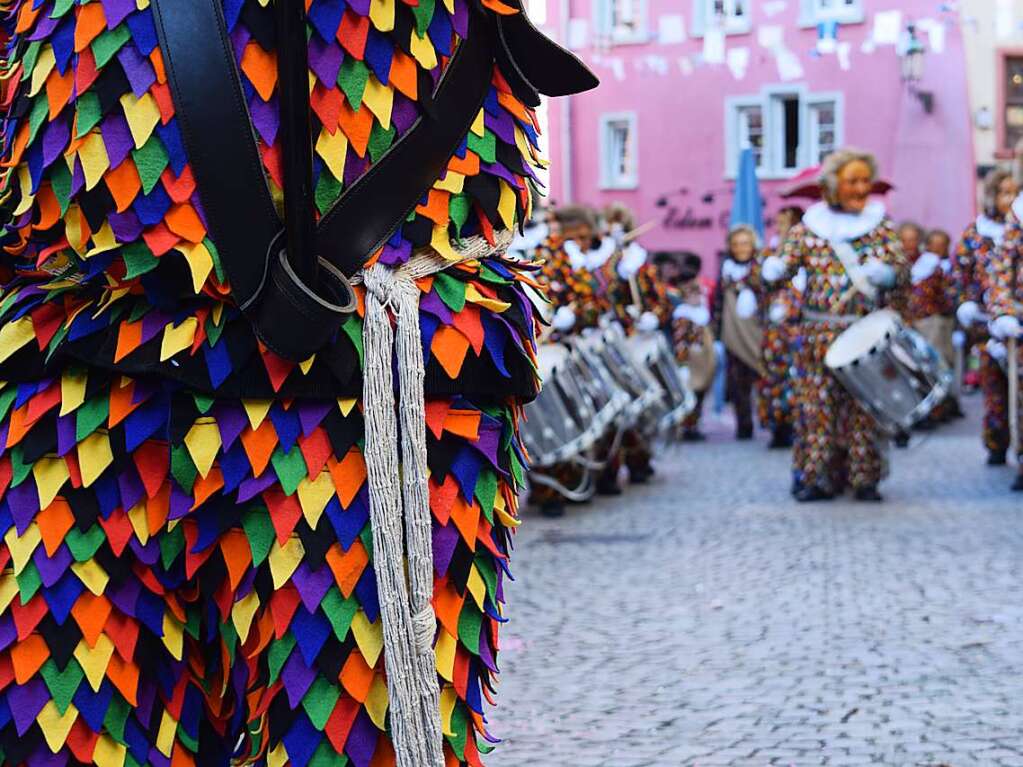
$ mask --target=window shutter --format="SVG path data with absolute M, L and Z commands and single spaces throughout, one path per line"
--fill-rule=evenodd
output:
M 691 27 L 692 29 L 691 34 L 695 37 L 702 37 L 705 33 L 707 21 L 708 0 L 693 0 L 693 13 Z

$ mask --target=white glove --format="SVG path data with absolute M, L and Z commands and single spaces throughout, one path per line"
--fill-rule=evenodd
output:
M 947 275 L 951 274 L 952 270 L 952 262 L 950 258 L 941 259 L 940 265 L 943 273 Z
M 768 282 L 776 282 L 784 277 L 787 270 L 784 261 L 780 258 L 776 256 L 770 256 L 765 259 L 761 269 L 761 274 L 763 279 Z
M 800 293 L 805 292 L 807 285 L 807 273 L 805 268 L 801 267 L 796 274 L 792 281 L 792 285 L 795 290 Z
M 736 302 L 736 312 L 740 319 L 749 319 L 755 316 L 757 311 L 757 300 L 755 295 L 752 290 L 748 288 L 744 288 L 739 293 Z
M 647 260 L 647 253 L 642 247 L 635 243 L 631 243 L 625 249 L 617 270 L 619 275 L 622 279 L 629 279 L 635 275 Z
M 965 348 L 967 338 L 965 333 L 961 330 L 955 330 L 952 335 L 952 339 L 953 347 L 957 349 L 961 349 Z
M 660 326 L 660 322 L 656 315 L 652 312 L 646 310 L 640 317 L 637 323 L 637 329 L 642 332 L 652 332 L 658 330 Z
M 569 330 L 575 325 L 576 319 L 575 312 L 568 306 L 561 306 L 556 311 L 552 320 L 552 325 L 557 331 L 565 332 Z
M 787 318 L 789 310 L 788 306 L 784 302 L 779 301 L 772 303 L 772 304 L 769 310 L 769 319 L 771 323 L 775 325 L 782 324 Z
M 990 330 L 993 336 L 1000 340 L 1019 337 L 1022 329 L 1019 321 L 1016 317 L 1009 315 L 1004 315 L 997 318 L 990 323 Z
M 912 284 L 916 285 L 921 283 L 930 278 L 941 265 L 941 260 L 936 254 L 929 252 L 925 252 L 912 264 L 911 273 Z
M 697 306 L 689 304 L 681 304 L 675 308 L 673 315 L 674 319 L 686 319 L 701 327 L 704 327 L 709 324 L 710 318 L 709 310 L 703 306 Z
M 895 285 L 896 277 L 896 273 L 893 267 L 876 258 L 871 258 L 864 263 L 863 268 L 865 274 L 870 283 L 877 287 L 884 288 L 889 288 Z
M 965 327 L 969 327 L 982 318 L 982 312 L 979 305 L 974 301 L 966 301 L 959 306 L 956 311 L 956 317 L 961 326 Z
M 991 339 L 986 343 L 986 351 L 994 360 L 1001 360 L 1005 358 L 1007 351 L 1006 347 L 1002 342 Z

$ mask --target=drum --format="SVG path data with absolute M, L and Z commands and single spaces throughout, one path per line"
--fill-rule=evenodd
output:
M 645 347 L 641 336 L 627 338 L 621 326 L 614 322 L 606 328 L 602 335 L 601 358 L 617 385 L 628 395 L 629 401 L 623 413 L 623 426 L 630 428 L 658 420 L 668 410 L 661 387 L 646 365 Z
M 521 430 L 522 438 L 534 467 L 545 467 L 568 460 L 583 453 L 593 445 L 601 433 L 593 427 L 595 415 L 591 401 L 581 388 L 579 372 L 570 349 L 562 344 L 544 344 L 538 350 L 538 366 L 543 386 L 537 398 L 526 406 Z
M 636 334 L 626 340 L 626 347 L 635 364 L 645 370 L 652 381 L 659 387 L 661 394 L 660 401 L 653 414 L 657 419 L 655 428 L 659 432 L 669 431 L 683 422 L 696 406 L 696 396 L 688 385 L 688 370 L 677 366 L 666 338 L 659 332 Z
M 950 392 L 954 376 L 936 349 L 919 334 L 906 326 L 893 310 L 879 310 L 850 325 L 833 343 L 826 354 L 825 364 L 867 412 L 874 416 L 880 425 L 890 431 L 907 430 L 930 413 Z
M 593 414 L 592 423 L 592 430 L 601 435 L 614 423 L 630 404 L 630 394 L 619 385 L 607 365 L 604 339 L 601 333 L 593 332 L 571 338 L 572 358 L 580 387 L 587 398 Z

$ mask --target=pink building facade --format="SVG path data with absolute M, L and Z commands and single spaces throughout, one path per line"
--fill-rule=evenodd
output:
M 728 228 L 737 159 L 742 147 L 754 148 L 768 221 L 786 202 L 778 196 L 794 177 L 837 146 L 854 145 L 877 153 L 883 176 L 897 186 L 887 201 L 892 216 L 958 232 L 975 213 L 976 174 L 963 42 L 958 16 L 930 0 L 672 0 L 547 0 L 545 27 L 568 43 L 603 79 L 598 90 L 549 105 L 550 198 L 556 202 L 579 202 L 600 206 L 619 200 L 635 210 L 638 223 L 656 222 L 640 241 L 649 249 L 691 249 L 704 257 L 705 271 L 711 274 Z M 904 78 L 910 24 L 916 46 L 926 50 L 917 60 L 918 81 L 910 84 Z

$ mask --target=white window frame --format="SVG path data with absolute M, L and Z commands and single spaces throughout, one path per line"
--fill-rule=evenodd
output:
M 639 137 L 637 112 L 631 111 L 601 114 L 599 121 L 599 139 L 598 143 L 600 154 L 600 189 L 605 190 L 633 190 L 639 187 Z M 633 160 L 631 173 L 617 178 L 613 177 L 611 166 L 613 159 L 610 155 L 611 148 L 609 144 L 609 129 L 612 124 L 626 122 L 628 126 L 628 144 L 629 154 Z
M 836 149 L 841 148 L 845 142 L 844 135 L 845 131 L 844 94 L 836 91 L 815 93 L 808 95 L 805 101 L 807 135 L 807 154 L 806 159 L 809 165 L 815 164 L 820 153 L 819 141 L 814 132 L 811 114 L 815 107 L 827 104 L 831 105 L 835 114 L 834 143 Z
M 740 146 L 739 127 L 739 115 L 741 111 L 758 107 L 761 111 L 766 143 L 767 131 L 765 107 L 764 100 L 758 96 L 748 96 L 746 97 L 726 97 L 725 102 L 725 115 L 726 161 L 725 174 L 727 178 L 735 178 L 738 171 L 737 163 L 740 149 L 745 148 Z M 767 147 L 765 143 L 763 150 L 763 163 L 767 162 Z M 763 171 L 764 167 L 758 167 L 758 177 Z
M 856 24 L 865 22 L 866 16 L 864 9 L 864 0 L 858 0 L 853 7 L 842 9 L 838 14 L 831 14 L 823 10 L 820 6 L 820 0 L 800 0 L 800 10 L 799 25 L 804 28 L 817 26 L 818 24 L 830 21 L 836 21 L 840 24 Z
M 619 45 L 640 44 L 648 42 L 650 38 L 648 20 L 648 0 L 631 0 L 635 17 L 635 23 L 632 28 L 618 27 L 613 26 L 613 5 L 617 0 L 593 0 L 592 8 L 594 37 L 597 42 L 606 45 Z
M 833 103 L 835 112 L 835 147 L 843 146 L 845 130 L 844 95 L 838 92 L 810 92 L 802 85 L 788 86 L 767 86 L 759 94 L 725 98 L 725 143 L 724 174 L 726 179 L 735 179 L 738 171 L 737 165 L 740 151 L 738 113 L 743 108 L 758 107 L 762 110 L 764 131 L 762 160 L 757 176 L 762 180 L 780 180 L 792 178 L 805 169 L 817 164 L 814 154 L 813 138 L 810 134 L 811 121 L 810 112 L 814 105 Z M 778 99 L 797 97 L 799 101 L 799 129 L 800 143 L 797 150 L 797 168 L 781 168 L 784 157 L 783 132 L 779 121 L 785 118 L 779 111 Z
M 693 37 L 699 38 L 704 36 L 709 26 L 717 21 L 712 21 L 710 11 L 714 0 L 692 0 L 692 26 L 691 33 Z M 752 31 L 753 0 L 743 0 L 746 4 L 746 12 L 743 19 L 728 18 L 721 28 L 725 36 L 748 34 Z

